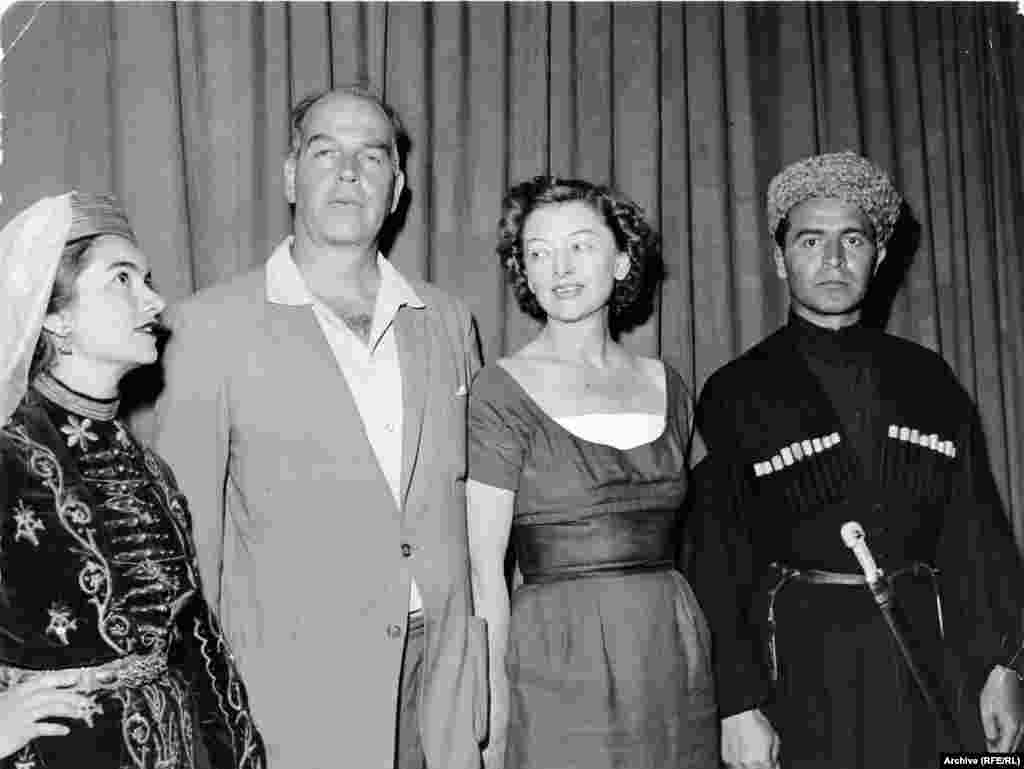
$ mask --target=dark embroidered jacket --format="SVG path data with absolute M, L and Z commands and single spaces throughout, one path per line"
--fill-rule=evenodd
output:
M 263 743 L 252 721 L 245 691 L 215 617 L 202 598 L 191 540 L 189 513 L 166 465 L 134 439 L 120 421 L 92 418 L 68 409 L 84 400 L 69 391 L 61 406 L 32 389 L 0 433 L 0 687 L 10 685 L 26 675 L 11 669 L 51 669 L 95 666 L 130 657 L 159 662 L 155 673 L 100 691 L 97 702 L 103 708 L 90 727 L 73 720 L 69 736 L 34 740 L 23 750 L 0 763 L 0 767 L 107 767 L 121 769 L 264 768 Z
M 856 562 L 838 534 L 844 521 L 860 521 L 879 566 L 889 571 L 919 560 L 939 567 L 948 646 L 958 655 L 969 695 L 975 700 L 992 665 L 1007 661 L 1018 643 L 1022 574 L 1017 550 L 989 467 L 983 433 L 974 405 L 942 358 L 923 347 L 873 329 L 856 326 L 831 339 L 838 353 L 856 360 L 869 381 L 853 385 L 845 396 L 831 401 L 825 388 L 835 391 L 844 376 L 828 373 L 831 362 L 806 346 L 830 341 L 808 337 L 807 323 L 794 317 L 789 324 L 713 375 L 704 387 L 696 412 L 697 426 L 710 452 L 696 472 L 695 530 L 698 543 L 690 575 L 709 619 L 715 641 L 718 695 L 722 717 L 762 705 L 771 696 L 765 661 L 766 611 L 763 589 L 775 561 L 797 568 L 860 573 Z

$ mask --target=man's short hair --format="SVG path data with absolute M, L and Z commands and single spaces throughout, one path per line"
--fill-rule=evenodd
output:
M 301 148 L 303 137 L 304 122 L 309 111 L 318 103 L 325 98 L 336 95 L 345 95 L 360 98 L 370 102 L 377 106 L 387 118 L 392 128 L 393 136 L 391 154 L 396 170 L 402 168 L 409 145 L 409 139 L 398 111 L 382 99 L 375 89 L 365 83 L 354 83 L 319 90 L 309 94 L 296 103 L 291 110 L 290 129 L 290 147 L 289 152 L 293 157 L 297 156 Z

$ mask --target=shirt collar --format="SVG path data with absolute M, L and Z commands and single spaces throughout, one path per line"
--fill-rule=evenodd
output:
M 293 239 L 290 235 L 273 252 L 266 265 L 266 297 L 271 303 L 295 306 L 313 305 L 317 300 L 310 290 L 292 256 L 291 250 Z M 377 263 L 381 277 L 381 281 L 374 314 L 380 313 L 390 319 L 403 304 L 420 310 L 426 306 L 414 289 L 395 267 L 378 252 Z

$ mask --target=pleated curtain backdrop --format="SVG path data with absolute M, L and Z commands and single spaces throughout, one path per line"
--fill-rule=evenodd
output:
M 0 222 L 40 196 L 74 187 L 115 192 L 124 198 L 162 292 L 172 301 L 261 263 L 290 227 L 281 174 L 291 103 L 314 89 L 357 80 L 370 81 L 402 113 L 413 140 L 407 171 L 412 199 L 390 256 L 396 264 L 465 298 L 477 318 L 487 360 L 518 347 L 535 332 L 506 289 L 493 249 L 500 199 L 509 184 L 542 172 L 609 181 L 643 205 L 662 233 L 668 275 L 655 316 L 626 340 L 637 351 L 664 356 L 698 389 L 715 368 L 764 337 L 786 319 L 786 291 L 773 272 L 763 210 L 766 183 L 784 164 L 809 154 L 851 147 L 891 170 L 919 226 L 918 245 L 893 303 L 888 328 L 943 353 L 980 405 L 998 483 L 1019 538 L 1024 530 L 1024 309 L 1022 277 L 1024 230 L 1024 17 L 1010 4 L 292 3 L 28 3 L 16 4 L 3 17 L 4 164 L 0 169 Z M 13 49 L 10 44 L 34 12 L 37 17 Z

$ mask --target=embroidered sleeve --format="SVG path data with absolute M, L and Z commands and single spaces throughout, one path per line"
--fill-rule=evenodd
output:
M 177 618 L 171 659 L 181 665 L 190 684 L 198 718 L 198 729 L 211 766 L 220 769 L 266 769 L 266 758 L 262 739 L 253 721 L 245 688 L 217 617 L 203 596 L 200 584 Z M 179 490 L 169 466 L 153 453 L 147 451 L 147 463 L 151 472 L 159 479 L 169 511 L 188 539 L 192 529 L 186 500 Z M 200 581 L 193 543 L 187 542 L 186 550 L 193 563 L 196 583 Z
M 188 672 L 197 709 L 200 735 L 212 766 L 237 769 L 264 769 L 266 765 L 264 746 L 249 709 L 247 694 L 219 623 L 204 599 L 197 593 L 190 608 L 182 613 L 179 629 L 182 661 Z

